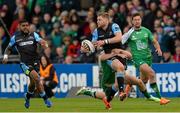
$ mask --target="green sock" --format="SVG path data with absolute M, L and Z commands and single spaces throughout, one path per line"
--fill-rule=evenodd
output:
M 151 85 L 150 83 L 150 87 L 155 91 L 157 97 L 160 98 L 161 98 L 161 95 L 158 88 L 156 83 L 152 83 Z
M 145 91 L 141 91 L 146 98 L 149 99 L 150 97 L 150 95 L 147 91 L 146 89 Z
M 96 92 L 90 90 L 86 90 L 84 93 L 84 95 L 90 96 L 96 98 L 95 95 Z

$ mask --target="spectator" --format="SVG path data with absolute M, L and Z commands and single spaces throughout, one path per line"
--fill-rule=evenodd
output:
M 65 64 L 72 64 L 73 62 L 73 58 L 70 56 L 66 56 L 64 63 Z
M 115 13 L 113 20 L 113 22 L 117 23 L 120 27 L 122 31 L 127 24 L 126 19 L 126 9 L 125 4 L 121 4 L 119 7 L 119 11 Z
M 30 32 L 32 33 L 37 31 L 36 26 L 34 24 L 30 24 Z
M 94 12 L 90 11 L 88 11 L 87 14 L 87 16 L 84 23 L 83 24 L 81 30 L 82 28 L 82 35 L 88 37 L 91 35 L 91 30 L 90 32 L 89 24 L 92 22 L 94 22 L 94 17 L 95 19 Z
M 50 59 L 53 59 L 51 49 L 50 47 L 49 47 L 45 49 L 43 53 Z
M 40 32 L 40 26 L 41 22 L 40 24 L 40 18 L 37 16 L 33 16 L 31 20 L 32 24 L 34 24 L 37 30 L 37 32 Z
M 175 54 L 173 56 L 174 61 L 176 62 L 180 62 L 180 46 L 177 46 L 175 49 Z
M 0 55 L 2 55 L 3 50 L 4 52 L 2 45 L 6 39 L 5 34 L 5 32 L 2 26 L 0 26 Z
M 13 14 L 11 13 L 9 8 L 7 4 L 4 4 L 1 9 L 0 12 L 0 16 L 3 20 L 6 25 L 7 29 L 10 29 L 11 23 L 12 25 L 13 17 L 12 19 Z
M 56 50 L 56 55 L 53 61 L 54 63 L 58 63 L 62 64 L 64 62 L 64 58 L 63 49 L 62 47 L 57 47 Z
M 59 23 L 55 22 L 57 23 L 54 23 L 52 32 L 51 33 L 51 39 L 53 47 L 53 49 L 58 48 L 56 47 L 62 46 L 62 39 L 63 41 L 62 37 L 61 33 L 62 34 L 60 31 L 60 27 Z
M 71 43 L 71 37 L 69 36 L 65 36 L 63 40 L 64 45 L 63 46 L 64 55 L 66 58 L 68 50 L 69 46 Z
M 163 57 L 161 63 L 174 63 L 174 61 L 170 51 L 167 50 L 163 52 Z
M 38 5 L 36 5 L 34 9 L 33 16 L 35 16 L 39 17 L 40 20 L 42 20 L 41 16 L 42 18 L 42 14 L 41 7 Z
M 18 19 L 14 20 L 10 28 L 10 33 L 12 36 L 15 32 L 16 30 L 17 32 L 18 25 L 20 20 L 26 19 L 25 18 L 25 13 L 24 9 L 19 9 L 18 12 Z
M 70 44 L 68 48 L 67 55 L 72 57 L 73 58 L 75 62 L 79 62 L 79 58 L 78 60 L 80 53 L 79 55 L 80 51 L 80 45 L 78 41 L 79 40 L 74 39 L 72 43 L 73 44 Z
M 41 55 L 40 66 L 40 79 L 43 84 L 44 88 L 45 91 L 47 96 L 50 98 L 53 96 L 54 96 L 54 94 L 52 90 L 57 86 L 58 82 L 58 78 L 54 67 L 52 63 L 51 65 L 51 63 L 47 56 L 43 55 L 42 57 Z
M 143 20 L 145 22 L 143 22 L 145 27 L 146 27 L 152 31 L 154 31 L 154 29 L 152 25 L 153 25 L 156 17 L 157 6 L 156 2 L 150 2 L 149 5 L 149 9 L 150 7 L 149 12 L 147 15 L 146 14 Z
M 43 21 L 41 27 L 44 28 L 44 29 L 46 33 L 46 35 L 50 35 L 52 30 L 52 28 L 51 17 L 49 13 L 45 13 L 43 19 Z

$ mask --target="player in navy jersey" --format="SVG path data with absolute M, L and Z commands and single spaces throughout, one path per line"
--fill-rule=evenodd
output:
M 102 50 L 101 55 L 104 54 L 108 56 L 111 54 L 112 50 L 115 49 L 122 49 L 121 40 L 122 34 L 119 25 L 115 23 L 111 23 L 109 20 L 109 17 L 108 13 L 104 12 L 101 13 L 97 15 L 97 22 L 98 28 L 94 30 L 93 34 L 92 35 L 92 42 L 97 48 L 102 47 Z M 125 99 L 126 95 L 126 93 L 124 93 L 124 76 L 126 65 L 126 60 L 123 58 L 119 56 L 113 56 L 107 58 L 106 62 L 115 72 L 116 70 L 116 78 L 115 83 L 109 91 L 110 92 L 107 96 L 110 101 L 112 97 L 113 97 L 117 90 L 119 90 L 119 96 L 121 101 L 123 101 Z M 85 47 L 81 47 L 81 51 L 84 52 L 86 52 L 86 48 Z M 116 90 L 116 85 L 119 88 L 117 89 Z
M 47 96 L 44 90 L 44 88 L 40 81 L 39 70 L 39 56 L 37 50 L 37 45 L 38 43 L 44 48 L 48 47 L 48 45 L 46 41 L 40 38 L 40 36 L 36 33 L 34 32 L 30 33 L 29 30 L 29 22 L 26 20 L 22 20 L 19 24 L 19 30 L 15 35 L 11 37 L 10 41 L 6 49 L 5 49 L 3 61 L 1 61 L 5 64 L 8 60 L 8 56 L 11 52 L 13 47 L 16 47 L 17 50 L 20 55 L 20 66 L 23 71 L 30 79 L 30 84 L 29 84 L 27 93 L 25 93 L 25 104 L 24 104 L 26 108 L 29 108 L 30 104 L 30 99 L 33 95 L 35 88 L 38 90 L 40 97 L 42 97 L 44 99 L 44 103 L 45 103 L 47 107 L 51 107 L 52 105 L 53 104 L 49 101 Z

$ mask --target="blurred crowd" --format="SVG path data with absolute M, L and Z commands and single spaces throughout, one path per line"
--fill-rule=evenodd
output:
M 92 63 L 96 62 L 95 54 L 80 54 L 80 44 L 83 39 L 91 39 L 91 34 L 96 27 L 96 16 L 97 12 L 102 11 L 106 11 L 109 13 L 111 21 L 117 23 L 120 27 L 123 33 L 128 31 L 128 29 L 132 26 L 131 21 L 131 15 L 134 13 L 139 12 L 143 18 L 142 25 L 150 29 L 160 44 L 163 53 L 162 57 L 157 56 L 153 47 L 152 46 L 153 62 L 155 63 L 159 63 L 180 62 L 180 4 L 178 0 L 0 0 L 0 16 L 4 22 L 11 35 L 13 35 L 18 29 L 18 24 L 19 20 L 26 19 L 31 23 L 30 28 L 31 32 L 38 32 L 41 36 L 43 38 L 48 41 L 50 47 L 42 51 L 50 58 L 53 63 L 63 63 L 67 64 L 76 63 Z M 0 28 L 0 55 L 2 55 L 5 47 L 7 46 L 9 40 L 1 23 Z M 82 7 L 84 3 L 89 7 Z

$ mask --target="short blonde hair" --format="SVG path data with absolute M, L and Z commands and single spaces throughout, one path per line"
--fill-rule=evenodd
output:
M 100 12 L 100 14 L 99 12 L 97 16 L 99 17 L 99 16 L 109 19 L 109 14 L 106 12 Z

